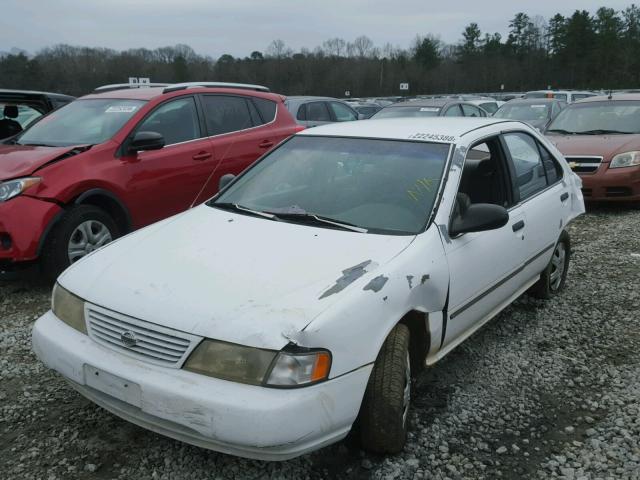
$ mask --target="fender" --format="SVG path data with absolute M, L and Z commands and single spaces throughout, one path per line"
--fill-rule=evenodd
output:
M 107 197 L 118 205 L 124 215 L 124 219 L 127 232 L 131 230 L 132 226 L 132 220 L 128 209 L 125 205 L 116 195 L 109 191 L 101 188 L 94 188 L 84 192 L 76 198 L 73 202 L 74 205 L 82 204 L 86 199 L 92 196 L 100 196 Z M 63 208 L 48 224 L 40 238 L 37 251 L 39 257 L 47 237 L 52 230 L 58 223 L 67 210 Z

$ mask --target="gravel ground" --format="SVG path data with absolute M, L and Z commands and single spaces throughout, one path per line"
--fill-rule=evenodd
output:
M 32 280 L 0 281 L 0 479 L 224 479 L 237 478 L 314 479 L 318 478 L 381 479 L 536 479 L 540 478 L 589 479 L 640 479 L 640 235 L 640 209 L 594 209 L 572 226 L 573 260 L 566 292 L 548 303 L 523 297 L 436 366 L 420 374 L 415 385 L 411 415 L 412 430 L 404 453 L 384 458 L 363 453 L 351 439 L 283 464 L 249 461 L 188 446 L 133 426 L 90 404 L 37 361 L 30 349 L 30 332 L 33 321 L 49 307 L 49 288 Z

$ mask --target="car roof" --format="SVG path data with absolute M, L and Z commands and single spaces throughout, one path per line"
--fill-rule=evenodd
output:
M 344 122 L 339 122 L 307 129 L 297 134 L 304 136 L 326 136 L 372 138 L 397 140 L 420 139 L 427 141 L 433 141 L 450 144 L 452 140 L 442 139 L 438 137 L 448 137 L 456 139 L 471 131 L 499 124 L 521 128 L 527 128 L 523 122 L 497 118 L 459 117 L 444 118 L 440 117 L 413 118 L 394 118 L 372 119 L 364 121 Z
M 522 104 L 549 104 L 557 102 L 562 102 L 564 101 L 554 98 L 517 98 L 519 99 L 514 99 L 507 102 L 503 106 L 509 105 Z
M 605 102 L 606 101 L 640 101 L 640 93 L 620 93 L 622 94 L 613 93 L 611 96 L 607 95 L 601 95 L 589 97 L 582 99 L 578 100 L 574 103 Z
M 164 95 L 171 96 L 175 96 L 172 94 L 185 93 L 191 94 L 198 93 L 227 93 L 233 95 L 246 95 L 248 94 L 265 98 L 275 99 L 275 97 L 282 98 L 280 95 L 269 92 L 257 91 L 241 88 L 219 87 L 194 86 L 194 87 L 178 89 L 166 91 L 167 87 L 129 88 L 125 88 L 117 90 L 110 90 L 99 93 L 91 93 L 80 98 L 83 99 L 119 99 L 148 101 Z

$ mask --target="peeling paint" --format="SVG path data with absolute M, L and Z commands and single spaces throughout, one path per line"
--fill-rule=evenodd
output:
M 413 280 L 414 276 L 412 275 L 407 275 L 406 277 L 408 282 L 409 288 L 410 289 L 414 288 L 413 287 Z
M 421 278 L 421 285 L 423 285 L 427 282 L 426 281 L 430 279 L 430 275 L 428 274 L 423 274 Z
M 371 280 L 363 289 L 364 290 L 371 290 L 375 292 L 377 292 L 381 290 L 387 282 L 388 278 L 383 275 L 379 275 Z
M 335 284 L 321 295 L 318 299 L 322 299 L 339 292 L 364 275 L 367 271 L 367 267 L 372 264 L 372 260 L 367 260 L 359 264 L 351 267 L 342 271 L 342 276 L 336 280 Z

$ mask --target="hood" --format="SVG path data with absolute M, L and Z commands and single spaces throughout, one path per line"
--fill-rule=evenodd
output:
M 630 135 L 547 135 L 547 137 L 558 149 L 564 156 L 587 155 L 603 156 L 604 162 L 609 162 L 615 154 L 636 150 L 640 150 L 640 135 L 634 134 Z
M 80 153 L 88 149 L 88 146 L 72 147 L 74 146 L 56 147 L 28 146 L 17 145 L 0 145 L 0 180 L 4 180 L 33 174 L 37 170 L 48 163 Z
M 275 221 L 232 213 L 202 205 L 192 210 L 134 233 L 90 255 L 66 271 L 59 279 L 61 285 L 89 302 L 140 319 L 197 335 L 250 346 L 279 349 L 289 342 L 288 335 L 300 332 L 318 315 L 350 292 L 360 290 L 375 276 L 375 272 L 409 245 L 415 236 L 387 236 L 328 229 Z

